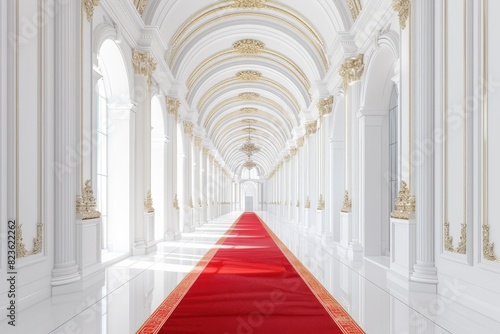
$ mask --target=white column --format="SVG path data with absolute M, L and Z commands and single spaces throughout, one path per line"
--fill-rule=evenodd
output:
M 434 36 L 435 32 L 434 23 L 434 11 L 435 4 L 433 0 L 420 0 L 412 3 L 412 25 L 413 29 L 412 44 L 412 57 L 414 65 L 413 72 L 413 106 L 415 143 L 434 143 L 434 115 L 435 111 L 434 98 L 434 60 Z M 438 283 L 437 272 L 435 265 L 434 232 L 434 153 L 426 154 L 420 154 L 418 164 L 413 166 L 416 203 L 416 225 L 417 229 L 416 252 L 416 265 L 411 279 L 416 282 L 434 284 Z
M 315 228 L 315 224 L 317 223 L 317 208 L 319 196 L 318 177 L 318 146 L 317 139 L 318 135 L 316 130 L 315 132 L 310 134 L 306 141 L 308 155 L 307 162 L 309 164 L 307 177 L 308 179 L 308 194 L 310 199 L 311 207 L 309 210 L 309 224 L 308 228 Z
M 56 105 L 55 116 L 55 162 L 61 166 L 66 166 L 68 161 L 72 161 L 71 152 L 78 152 L 77 139 L 77 121 L 79 100 L 80 66 L 80 18 L 82 7 L 79 1 L 72 1 L 62 4 L 56 3 L 55 30 L 55 72 L 56 92 L 55 101 Z M 55 184 L 55 227 L 54 231 L 55 239 L 55 258 L 51 285 L 58 286 L 74 282 L 80 280 L 76 258 L 76 203 L 78 176 L 77 170 L 79 166 L 74 168 L 67 168 L 64 173 L 60 173 L 58 180 Z
M 350 183 L 351 181 L 350 193 L 352 204 L 351 231 L 350 252 L 358 253 L 358 255 L 351 257 L 357 259 L 362 251 L 361 240 L 360 215 L 360 205 L 359 201 L 360 195 L 360 188 L 364 185 L 360 182 L 359 137 L 359 128 L 358 115 L 360 103 L 361 89 L 361 81 L 353 81 L 349 87 L 349 94 L 348 99 L 350 100 L 349 113 L 349 118 L 351 119 L 350 128 L 350 158 L 351 162 L 350 169 Z

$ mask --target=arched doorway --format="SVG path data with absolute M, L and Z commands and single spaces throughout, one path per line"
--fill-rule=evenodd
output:
M 258 210 L 258 205 L 259 199 L 257 183 L 248 181 L 242 184 L 241 191 L 241 205 L 242 209 L 246 212 L 252 212 Z

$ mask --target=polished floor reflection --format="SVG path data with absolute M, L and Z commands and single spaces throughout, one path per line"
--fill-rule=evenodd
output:
M 134 333 L 182 279 L 227 230 L 240 213 L 232 213 L 198 228 L 194 233 L 185 233 L 181 241 L 160 243 L 155 254 L 131 257 L 108 267 L 105 271 L 105 279 L 86 288 L 83 292 L 54 297 L 43 301 L 17 315 L 18 326 L 13 329 L 4 322 L 0 324 L 0 333 L 57 333 L 96 333 L 119 334 Z M 409 333 L 500 333 L 500 323 L 452 301 L 461 288 L 457 282 L 442 282 L 450 286 L 448 298 L 420 293 L 406 293 L 392 287 L 386 278 L 386 269 L 383 264 L 384 259 L 365 260 L 361 263 L 351 263 L 337 256 L 332 242 L 328 242 L 292 223 L 284 221 L 269 213 L 258 213 L 275 233 L 298 257 L 363 328 L 368 334 Z

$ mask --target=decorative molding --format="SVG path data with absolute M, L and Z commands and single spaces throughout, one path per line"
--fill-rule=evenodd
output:
M 240 8 L 249 9 L 264 8 L 266 3 L 269 0 L 229 0 L 229 2 L 233 1 L 233 2 L 230 6 L 230 8 Z
M 307 209 L 310 209 L 311 205 L 310 199 L 309 196 L 306 196 L 305 205 L 304 207 Z
M 16 223 L 16 258 L 22 258 L 27 256 L 28 252 L 23 242 L 22 233 L 22 225 Z
M 151 190 L 150 189 L 147 193 L 146 200 L 145 198 L 144 204 L 144 208 L 145 212 L 149 213 L 153 213 L 155 211 L 153 206 L 153 202 Z
M 316 134 L 317 130 L 317 121 L 313 121 L 305 124 L 306 136 L 310 136 L 311 135 Z
M 236 74 L 237 79 L 244 81 L 256 81 L 262 78 L 262 73 L 257 71 L 247 70 L 245 71 L 241 71 Z
M 246 108 L 241 108 L 240 111 L 244 113 L 257 113 L 258 111 L 258 109 L 257 108 L 249 107 L 244 107 Z
M 364 71 L 364 54 L 360 54 L 353 58 L 346 59 L 344 63 L 341 66 L 339 70 L 339 75 L 343 78 L 344 86 L 344 91 L 347 91 L 350 83 L 356 81 L 360 80 Z
M 178 196 L 177 192 L 174 197 L 173 204 L 173 208 L 176 210 L 180 210 Z
M 147 77 L 148 89 L 152 83 L 152 76 L 155 70 L 156 70 L 157 64 L 153 57 L 152 57 L 148 51 L 141 51 L 133 48 L 132 53 L 132 61 L 134 68 L 134 73 L 137 75 L 141 75 Z
M 23 243 L 22 230 L 22 225 L 16 223 L 16 258 L 21 258 L 41 253 L 43 246 L 43 224 L 38 222 L 37 227 L 37 233 L 36 238 L 33 239 L 34 245 L 32 251 L 27 251 L 25 244 Z
M 453 238 L 450 234 L 450 224 L 449 222 L 445 222 L 444 225 L 444 247 L 445 251 L 454 252 L 455 252 L 455 249 L 453 245 Z
M 96 210 L 96 200 L 93 194 L 93 188 L 92 190 L 91 180 L 87 180 L 83 189 L 81 195 L 77 196 L 76 203 L 76 215 L 78 219 L 85 220 L 92 219 L 96 219 L 101 217 L 101 213 Z
M 242 120 L 242 123 L 248 124 L 249 125 L 258 123 L 258 121 L 254 119 L 246 119 Z M 248 129 L 244 129 L 244 131 L 248 131 Z
M 393 9 L 398 13 L 400 26 L 402 31 L 406 28 L 406 24 L 408 19 L 410 15 L 411 5 L 411 0 L 394 0 L 392 4 Z
M 140 15 L 141 16 L 142 16 L 144 12 L 148 2 L 148 0 L 134 0 L 134 6 L 135 6 L 137 10 Z
M 202 144 L 203 139 L 197 136 L 194 136 L 194 145 L 196 148 L 200 148 L 201 150 Z
M 411 195 L 410 189 L 405 181 L 402 181 L 400 190 L 397 198 L 395 204 L 396 210 L 391 213 L 392 218 L 408 220 L 413 213 L 415 213 L 415 197 Z
M 233 44 L 233 48 L 237 51 L 242 54 L 257 54 L 262 52 L 265 47 L 264 43 L 260 41 L 252 39 L 243 39 L 245 40 L 240 40 L 234 43 Z
M 290 156 L 292 157 L 296 156 L 297 152 L 298 152 L 298 148 L 296 147 L 294 147 L 290 149 L 289 152 Z
M 170 97 L 166 97 L 167 112 L 170 114 L 174 115 L 176 119 L 177 119 L 179 111 L 181 104 L 180 100 L 178 98 Z
M 482 224 L 482 230 L 483 252 L 483 256 L 485 260 L 496 262 L 500 262 L 500 258 L 494 254 L 494 244 L 492 241 L 490 244 L 490 238 L 489 234 L 490 232 L 489 230 L 490 226 L 486 224 Z
M 456 252 L 460 254 L 466 254 L 467 252 L 467 224 L 465 223 L 463 223 L 461 227 L 461 234 L 460 241 L 457 247 Z
M 194 204 L 192 196 L 189 201 L 189 206 L 192 210 L 194 208 Z
M 191 136 L 193 133 L 194 125 L 193 123 L 188 121 L 184 121 L 183 123 L 184 133 L 189 136 Z
M 319 112 L 319 116 L 322 117 L 323 117 L 331 113 L 332 113 L 333 108 L 334 98 L 335 97 L 331 96 L 328 98 L 319 100 L 317 106 Z
M 322 211 L 325 209 L 325 202 L 322 194 L 321 193 L 319 198 L 317 210 Z
M 238 99 L 242 101 L 255 100 L 257 100 L 260 96 L 260 94 L 252 92 L 246 92 L 238 95 Z
M 360 0 L 347 0 L 349 9 L 354 22 L 355 21 L 356 21 L 362 9 L 361 7 Z
M 99 6 L 100 2 L 100 0 L 83 0 L 83 2 L 82 3 L 85 10 L 87 16 L 87 20 L 90 22 L 92 21 L 95 7 Z
M 344 196 L 343 205 L 340 212 L 349 213 L 352 211 L 352 202 L 348 191 L 346 189 Z

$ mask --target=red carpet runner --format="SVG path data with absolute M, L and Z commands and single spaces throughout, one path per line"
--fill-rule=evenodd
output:
M 246 334 L 269 333 L 299 334 L 346 333 L 365 333 L 324 288 L 291 253 L 271 231 L 252 213 L 244 213 L 225 235 L 197 266 L 181 283 L 160 306 L 137 333 L 175 333 Z

